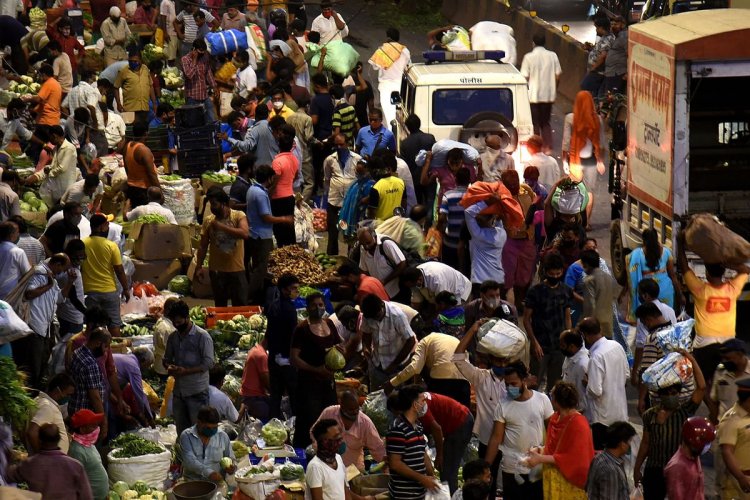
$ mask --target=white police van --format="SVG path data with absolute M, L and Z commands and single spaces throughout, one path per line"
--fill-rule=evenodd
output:
M 468 143 L 482 152 L 486 135 L 497 134 L 506 139 L 506 151 L 513 156 L 517 167 L 529 157 L 524 145 L 533 132 L 533 128 L 528 94 L 527 81 L 513 65 L 499 62 L 504 56 L 504 51 L 459 51 L 453 52 L 430 51 L 422 53 L 426 62 L 412 64 L 405 71 L 400 94 L 394 91 L 390 99 L 398 108 L 394 134 L 399 138 L 408 135 L 404 123 L 408 115 L 415 114 L 421 119 L 423 132 L 433 134 L 437 140 L 450 139 Z

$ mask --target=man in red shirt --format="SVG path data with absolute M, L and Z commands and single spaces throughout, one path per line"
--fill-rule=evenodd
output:
M 243 371 L 240 394 L 242 397 L 242 405 L 240 411 L 240 419 L 245 413 L 262 421 L 267 421 L 270 417 L 270 400 L 269 393 L 270 383 L 268 363 L 268 354 L 266 350 L 266 340 L 264 336 L 261 341 L 252 348 L 249 352 Z
M 66 53 L 69 56 L 71 68 L 74 76 L 77 72 L 78 65 L 85 53 L 85 48 L 78 40 L 72 30 L 72 26 L 69 18 L 64 16 L 48 24 L 46 33 L 50 40 L 55 40 L 59 42 L 62 48 L 62 52 Z
M 371 294 L 375 295 L 384 301 L 389 301 L 390 299 L 383 285 L 378 279 L 364 274 L 355 264 L 345 263 L 338 268 L 337 273 L 345 283 L 351 285 L 355 291 L 354 301 L 359 305 L 364 297 Z

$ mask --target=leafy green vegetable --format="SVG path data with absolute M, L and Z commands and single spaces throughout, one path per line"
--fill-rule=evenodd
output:
M 228 174 L 221 173 L 215 172 L 207 172 L 202 174 L 202 179 L 221 184 L 231 184 L 235 181 L 235 176 Z
M 240 460 L 249 454 L 249 448 L 245 444 L 240 441 L 232 441 L 232 447 L 235 457 Z
M 139 495 L 143 495 L 148 494 L 151 490 L 150 486 L 144 481 L 140 480 L 138 480 L 132 485 L 132 489 L 133 489 L 139 493 Z
M 169 224 L 168 220 L 163 215 L 157 214 L 147 214 L 139 217 L 133 222 L 144 224 Z
M 287 462 L 280 470 L 281 479 L 286 481 L 301 480 L 305 480 L 305 475 L 304 468 L 300 465 Z
M 317 289 L 312 287 L 306 286 L 301 286 L 299 289 L 299 296 L 306 299 L 308 296 L 314 293 L 322 293 Z
M 229 457 L 223 457 L 220 461 L 220 465 L 223 470 L 229 469 L 233 464 L 232 459 Z
M 112 441 L 113 455 L 116 458 L 127 458 L 146 455 L 163 453 L 165 450 L 162 446 L 158 444 L 131 434 L 122 434 Z
M 171 279 L 168 285 L 168 290 L 172 292 L 177 293 L 181 295 L 189 295 L 191 291 L 191 283 L 189 279 L 186 275 L 178 275 Z
M 167 181 L 178 181 L 182 179 L 181 175 L 175 174 L 169 174 L 171 175 L 166 175 L 160 176 L 160 179 Z
M 122 481 L 116 481 L 112 486 L 111 490 L 119 495 L 125 494 L 123 493 L 129 489 L 130 489 L 128 484 L 126 482 Z
M 325 366 L 330 369 L 334 371 L 340 370 L 344 368 L 346 361 L 344 357 L 339 350 L 334 347 L 329 349 L 325 357 Z
M 10 357 L 0 357 L 0 399 L 0 416 L 7 422 L 11 424 L 16 429 L 24 429 L 29 418 L 34 412 L 36 408 L 36 403 L 24 390 L 22 379 L 23 375 L 17 371 L 16 365 Z

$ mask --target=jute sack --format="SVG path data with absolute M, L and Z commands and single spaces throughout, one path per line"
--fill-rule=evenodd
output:
M 687 247 L 702 258 L 705 263 L 723 264 L 729 266 L 743 264 L 750 260 L 750 243 L 727 227 L 714 216 L 710 214 L 703 213 L 692 216 L 687 225 L 685 232 Z

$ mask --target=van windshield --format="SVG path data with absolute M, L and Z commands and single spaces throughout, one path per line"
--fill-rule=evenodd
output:
M 507 88 L 490 88 L 474 89 L 458 88 L 456 89 L 442 89 L 434 91 L 432 95 L 432 122 L 436 125 L 462 125 L 474 114 L 482 112 L 498 112 L 512 122 L 514 117 L 513 96 L 511 89 Z

